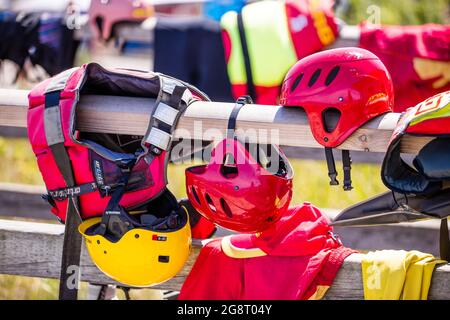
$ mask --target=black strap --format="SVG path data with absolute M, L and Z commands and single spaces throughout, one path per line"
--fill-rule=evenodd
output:
M 92 182 L 93 183 L 88 183 L 71 187 L 63 188 L 52 190 L 48 190 L 48 195 L 53 199 L 56 201 L 62 201 L 68 198 L 75 197 L 96 191 L 98 189 L 96 183 Z
M 450 244 L 449 233 L 447 217 L 443 218 L 445 219 L 441 219 L 440 232 L 440 258 L 447 261 L 450 261 Z
M 183 96 L 187 88 L 184 86 L 175 86 L 172 93 L 170 94 L 163 93 L 161 101 L 162 102 L 179 111 L 176 120 L 172 126 L 165 123 L 161 121 L 158 121 L 152 116 L 146 136 L 150 134 L 152 127 L 163 131 L 171 135 L 175 129 L 175 128 L 180 116 L 183 114 L 187 107 L 187 104 L 183 100 Z M 150 144 L 149 149 L 152 155 L 156 156 L 161 154 L 162 150 L 160 147 Z M 153 112 L 155 112 L 158 107 L 157 105 Z
M 135 163 L 135 159 L 126 163 L 117 163 L 117 164 L 121 170 L 122 174 L 118 182 L 117 186 L 111 194 L 111 197 L 102 216 L 101 223 L 97 227 L 94 233 L 100 235 L 105 236 L 107 233 L 120 239 L 124 233 L 134 226 L 134 223 L 129 216 L 125 214 L 124 209 L 119 204 L 125 192 L 132 169 Z
M 349 191 L 353 189 L 352 185 L 351 174 L 351 166 L 352 162 L 349 150 L 342 150 L 343 171 L 344 180 L 343 184 L 343 188 L 345 191 Z
M 328 170 L 328 175 L 330 178 L 330 185 L 339 185 L 339 181 L 336 179 L 338 174 L 337 174 L 333 152 L 332 148 L 326 147 L 325 148 L 325 153 Z
M 250 96 L 242 96 L 237 99 L 234 107 L 231 113 L 228 121 L 227 132 L 227 137 L 229 138 L 233 138 L 235 133 L 236 123 L 237 117 L 241 109 L 245 104 L 249 104 L 253 103 L 253 102 Z
M 246 40 L 245 31 L 242 13 L 238 13 L 237 17 L 237 21 L 242 51 L 245 67 L 247 82 L 247 92 L 250 97 L 254 100 L 256 100 L 256 92 L 253 80 L 252 70 L 251 65 L 250 58 L 247 41 Z
M 82 222 L 78 212 L 78 197 L 68 198 L 63 246 L 60 277 L 59 300 L 76 300 L 78 292 L 78 283 L 80 258 L 82 241 L 82 235 L 77 231 L 78 225 Z M 63 142 L 52 144 L 49 145 L 58 168 L 66 183 L 69 188 L 74 186 L 74 178 L 70 159 Z M 60 92 L 56 91 L 45 94 L 45 108 L 59 108 Z M 56 124 L 51 130 L 62 130 Z M 63 132 L 56 133 L 63 137 Z

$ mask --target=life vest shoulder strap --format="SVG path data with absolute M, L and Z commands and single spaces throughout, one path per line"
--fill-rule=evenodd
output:
M 154 155 L 158 155 L 162 153 L 162 151 L 168 151 L 172 140 L 172 136 L 180 117 L 183 114 L 192 98 L 192 95 L 185 85 L 172 79 L 160 76 L 161 82 L 161 91 L 156 105 L 153 110 L 147 131 L 143 139 L 143 144 L 147 146 L 149 151 Z
M 64 143 L 65 141 L 62 123 L 60 106 L 61 92 L 65 89 L 68 80 L 72 74 L 78 68 L 72 68 L 58 75 L 50 82 L 45 91 L 44 128 L 46 138 L 48 145 L 51 150 L 57 166 L 68 188 L 74 187 L 75 183 L 71 162 Z M 63 300 L 76 300 L 78 292 L 77 285 L 71 286 L 70 276 L 71 278 L 73 273 L 79 273 L 80 256 L 81 252 L 82 238 L 77 229 L 81 219 L 79 212 L 78 197 L 71 197 L 68 202 L 66 214 L 65 228 L 62 257 L 61 265 L 59 298 Z

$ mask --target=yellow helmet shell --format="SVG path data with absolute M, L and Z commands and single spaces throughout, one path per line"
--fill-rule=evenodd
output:
M 157 232 L 141 228 L 136 228 L 125 233 L 121 239 L 116 242 L 112 242 L 100 235 L 90 235 L 86 234 L 86 230 L 96 224 L 100 223 L 101 218 L 92 218 L 81 223 L 79 227 L 79 231 L 85 238 L 86 245 L 91 258 L 95 265 L 104 273 L 111 278 L 123 284 L 134 287 L 149 287 L 166 281 L 175 276 L 183 267 L 189 256 L 191 244 L 191 232 L 188 220 L 186 224 L 178 230 L 172 231 Z

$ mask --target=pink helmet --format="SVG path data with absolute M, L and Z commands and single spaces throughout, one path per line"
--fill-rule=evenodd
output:
M 104 40 L 109 40 L 113 34 L 113 29 L 116 24 L 120 22 L 143 22 L 145 19 L 154 15 L 154 10 L 150 0 L 91 0 L 91 3 L 89 11 L 89 22 L 93 31 L 97 38 L 101 38 Z

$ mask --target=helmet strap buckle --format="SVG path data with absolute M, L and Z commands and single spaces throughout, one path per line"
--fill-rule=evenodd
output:
M 334 186 L 335 185 L 339 185 L 339 181 L 337 180 L 337 176 L 338 174 L 336 170 L 335 162 L 332 149 L 333 148 L 325 147 L 325 152 L 326 160 L 328 168 L 328 175 L 330 179 L 330 185 Z
M 351 177 L 351 167 L 352 161 L 349 150 L 342 150 L 343 171 L 344 177 L 344 183 L 343 188 L 345 191 L 349 191 L 353 189 Z

